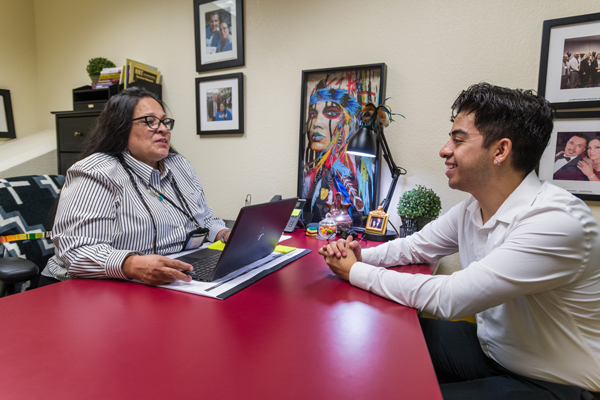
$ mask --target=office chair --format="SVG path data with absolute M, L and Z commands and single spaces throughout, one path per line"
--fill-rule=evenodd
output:
M 34 175 L 0 179 L 0 238 L 7 236 L 29 233 L 42 233 L 51 230 L 50 221 L 50 216 L 55 200 L 64 181 L 64 177 L 60 175 Z M 54 253 L 54 246 L 49 238 L 38 238 L 0 243 L 0 297 L 37 287 L 39 275 L 44 268 L 48 260 Z

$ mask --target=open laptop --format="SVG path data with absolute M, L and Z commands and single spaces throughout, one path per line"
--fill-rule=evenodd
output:
M 193 280 L 209 282 L 216 280 L 267 256 L 273 252 L 287 224 L 298 197 L 273 202 L 243 207 L 240 211 L 229 237 L 228 242 L 223 251 L 204 248 L 177 258 L 177 259 L 192 265 L 195 271 L 185 271 Z

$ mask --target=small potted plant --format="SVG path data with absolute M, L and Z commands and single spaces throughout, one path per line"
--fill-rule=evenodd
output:
M 407 236 L 412 234 L 417 231 L 421 230 L 427 223 L 438 217 L 441 209 L 441 203 L 440 198 L 433 190 L 419 184 L 417 188 L 404 192 L 399 201 L 397 210 L 402 220 L 405 233 Z
M 97 57 L 89 60 L 86 70 L 93 83 L 99 80 L 100 73 L 102 69 L 116 67 L 116 65 L 111 61 L 105 58 L 101 57 Z

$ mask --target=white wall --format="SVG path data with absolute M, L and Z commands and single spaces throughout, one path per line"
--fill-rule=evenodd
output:
M 471 84 L 483 81 L 515 88 L 536 88 L 537 84 L 543 20 L 599 12 L 599 1 L 513 0 L 494 1 L 474 0 L 380 0 L 367 2 L 354 0 L 244 0 L 246 63 L 244 67 L 201 74 L 195 73 L 193 6 L 192 0 L 106 0 L 100 3 L 89 0 L 34 0 L 38 91 L 37 119 L 42 130 L 54 128 L 54 120 L 49 111 L 72 109 L 71 89 L 88 83 L 85 67 L 89 58 L 100 56 L 108 58 L 119 64 L 130 58 L 158 66 L 163 72 L 164 98 L 177 122 L 172 139 L 174 146 L 192 162 L 205 187 L 209 202 L 219 216 L 233 220 L 249 192 L 255 202 L 268 201 L 273 194 L 296 195 L 301 70 L 384 62 L 388 65 L 387 93 L 394 111 L 404 114 L 385 131 L 397 164 L 408 169 L 408 174 L 400 180 L 390 211 L 396 206 L 398 195 L 420 183 L 434 189 L 442 198 L 444 211 L 464 198 L 465 194 L 448 189 L 444 165 L 438 154 L 450 128 L 450 107 L 458 93 Z M 196 135 L 195 116 L 194 79 L 198 77 L 243 71 L 245 78 L 245 134 L 241 137 L 200 137 Z M 384 168 L 382 190 L 386 191 L 389 180 Z M 600 206 L 590 203 L 597 214 Z M 391 221 L 399 222 L 395 212 Z M 21 1 L 7 0 L 20 6 Z
M 10 90 L 13 113 L 17 138 L 21 138 L 34 133 L 38 132 L 37 111 L 37 72 L 35 38 L 34 0 L 1 0 L 0 5 L 0 15 L 2 19 L 0 26 L 0 89 Z M 0 139 L 0 144 L 7 143 L 7 140 Z

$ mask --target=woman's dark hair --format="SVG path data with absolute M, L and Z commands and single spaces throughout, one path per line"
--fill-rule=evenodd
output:
M 144 98 L 151 98 L 158 102 L 165 112 L 165 104 L 153 93 L 143 88 L 136 87 L 132 87 L 123 90 L 118 94 L 111 97 L 98 117 L 92 129 L 90 135 L 84 143 L 80 159 L 83 159 L 95 153 L 103 153 L 116 156 L 120 155 L 127 146 L 132 125 L 132 121 L 135 108 L 140 100 Z M 177 153 L 171 146 L 170 152 Z
M 134 110 L 140 100 L 144 98 L 151 98 L 158 102 L 164 112 L 165 110 L 165 104 L 153 93 L 144 88 L 132 87 L 123 90 L 118 94 L 111 97 L 98 117 L 92 129 L 90 134 L 83 144 L 82 152 L 79 157 L 79 161 L 95 153 L 103 153 L 117 157 L 122 160 L 121 153 L 126 149 L 133 121 Z M 60 198 L 60 191 L 59 193 L 50 214 L 51 225 L 53 227 Z M 170 147 L 169 153 L 178 153 L 173 147 Z
M 550 139 L 553 126 L 554 111 L 549 102 L 531 90 L 523 91 L 519 89 L 514 90 L 496 86 L 486 83 L 480 83 L 471 86 L 460 94 L 452 106 L 452 123 L 460 112 L 474 113 L 474 124 L 483 136 L 483 147 L 487 149 L 495 142 L 504 138 L 510 139 L 512 143 L 512 151 L 511 164 L 515 170 L 527 173 L 531 172 L 538 165 L 542 155 Z

